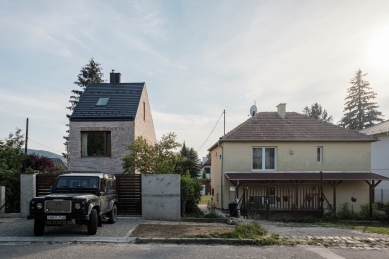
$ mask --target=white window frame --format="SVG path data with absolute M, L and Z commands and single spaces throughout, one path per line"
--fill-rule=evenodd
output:
M 317 163 L 319 164 L 323 164 L 323 146 L 317 146 L 316 155 Z M 318 155 L 318 150 L 320 153 L 318 158 L 317 154 Z
M 271 146 L 254 146 L 252 147 L 251 158 L 251 168 L 253 172 L 266 171 L 276 171 L 277 167 L 277 147 Z M 253 157 L 254 149 L 257 148 L 262 148 L 262 169 L 254 169 L 253 166 Z M 274 149 L 274 169 L 265 169 L 265 149 Z

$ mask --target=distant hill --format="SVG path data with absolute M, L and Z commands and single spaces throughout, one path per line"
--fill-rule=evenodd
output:
M 62 156 L 48 151 L 42 150 L 27 149 L 27 153 L 31 154 L 34 153 L 38 155 L 39 155 L 51 158 L 59 158 L 65 162 L 66 162 L 66 159 L 62 157 Z

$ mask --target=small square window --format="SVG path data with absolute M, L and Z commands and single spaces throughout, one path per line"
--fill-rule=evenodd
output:
M 109 98 L 104 97 L 104 98 L 102 97 L 100 98 L 99 99 L 96 104 L 98 106 L 103 106 L 107 105 L 107 104 L 109 100 Z

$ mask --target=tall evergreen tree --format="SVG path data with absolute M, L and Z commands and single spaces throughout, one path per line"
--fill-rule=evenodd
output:
M 312 104 L 311 107 L 306 106 L 303 110 L 303 114 L 313 118 L 316 119 L 318 119 L 331 123 L 333 122 L 333 118 L 332 115 L 330 115 L 328 116 L 327 110 L 323 109 L 323 108 L 320 103 L 315 102 L 317 103 Z
M 197 153 L 192 147 L 189 149 L 186 147 L 185 142 L 184 142 L 180 151 L 181 156 L 185 159 L 182 160 L 182 166 L 184 171 L 188 171 L 190 174 L 192 178 L 194 178 L 198 177 L 199 171 L 199 169 L 197 163 L 198 159 L 198 155 Z
M 72 90 L 73 95 L 71 96 L 69 101 L 71 105 L 65 108 L 73 111 L 86 87 L 90 84 L 100 83 L 104 82 L 103 78 L 104 74 L 102 72 L 103 68 L 102 68 L 100 63 L 95 62 L 93 58 L 91 58 L 88 64 L 81 68 L 80 72 L 77 77 L 77 80 L 73 83 L 83 89 L 79 90 Z M 67 159 L 67 154 L 62 152 L 63 157 Z M 67 141 L 64 143 L 67 152 Z M 68 136 L 63 137 L 68 140 Z M 65 115 L 69 118 L 71 115 Z M 69 129 L 65 132 L 69 133 Z
M 350 82 L 351 83 L 351 87 L 347 89 L 348 94 L 345 100 L 344 110 L 344 114 L 342 118 L 338 123 L 342 127 L 353 130 L 360 130 L 374 125 L 383 121 L 382 117 L 382 113 L 377 110 L 378 106 L 374 99 L 377 95 L 372 89 L 369 82 L 362 79 L 368 74 L 362 74 L 362 71 L 359 69 L 354 77 Z

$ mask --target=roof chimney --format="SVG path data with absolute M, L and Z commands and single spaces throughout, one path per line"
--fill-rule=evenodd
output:
M 112 84 L 121 83 L 121 75 L 122 74 L 118 73 L 113 72 L 116 70 L 112 70 L 112 72 L 110 74 L 110 83 Z
M 277 107 L 277 112 L 279 117 L 283 119 L 286 117 L 286 103 L 280 103 Z

